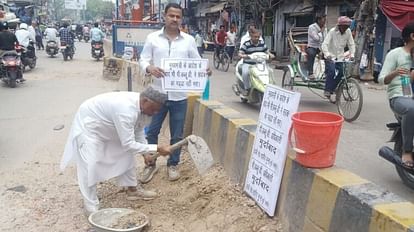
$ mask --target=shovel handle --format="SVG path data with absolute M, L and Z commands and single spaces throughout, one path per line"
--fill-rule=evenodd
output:
M 171 146 L 171 152 L 172 152 L 183 146 L 188 144 L 188 142 L 187 138 L 185 138 L 176 143 L 172 145 Z M 157 158 L 161 155 L 158 152 L 152 156 L 155 158 Z

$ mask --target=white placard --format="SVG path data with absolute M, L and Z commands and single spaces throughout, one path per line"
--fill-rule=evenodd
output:
M 65 5 L 64 3 L 64 8 L 67 9 L 82 10 L 86 9 L 86 0 L 66 0 L 64 1 Z
M 207 76 L 208 59 L 174 58 L 166 58 L 161 61 L 163 70 L 165 71 L 165 75 L 162 79 L 162 87 L 164 91 L 177 92 L 203 92 L 207 82 L 208 74 Z
M 297 110 L 300 99 L 300 93 L 292 92 L 269 84 L 266 89 L 261 107 L 258 125 L 257 126 L 255 138 L 244 189 L 258 204 L 269 216 L 274 216 L 274 212 L 283 174 L 284 165 L 286 160 L 289 131 L 291 126 L 291 117 Z

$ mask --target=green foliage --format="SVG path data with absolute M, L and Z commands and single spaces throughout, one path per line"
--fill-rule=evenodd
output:
M 106 18 L 104 17 L 111 18 L 112 16 L 112 12 L 114 9 L 114 4 L 112 1 L 94 0 L 87 0 L 87 13 L 86 17 L 90 20 L 94 21 L 100 18 Z

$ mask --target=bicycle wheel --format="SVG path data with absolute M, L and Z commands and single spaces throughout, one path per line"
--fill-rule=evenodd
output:
M 217 55 L 215 51 L 213 57 L 213 63 L 215 68 L 218 69 L 220 65 L 220 59 Z
M 357 119 L 361 113 L 363 102 L 363 95 L 362 90 L 360 86 L 356 80 L 352 78 L 347 79 L 342 81 L 336 92 L 336 103 L 338 110 L 339 114 L 341 114 L 347 122 L 351 122 Z
M 285 70 L 283 75 L 282 82 L 282 88 L 293 91 L 294 81 L 294 77 L 290 71 L 291 70 Z
M 222 54 L 222 66 L 224 71 L 227 72 L 229 68 L 230 60 L 230 56 L 229 58 L 228 52 L 227 54 L 226 52 Z

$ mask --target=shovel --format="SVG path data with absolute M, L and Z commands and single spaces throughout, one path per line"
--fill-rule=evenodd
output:
M 200 137 L 195 135 L 189 135 L 189 136 L 176 143 L 172 145 L 171 146 L 171 151 L 173 151 L 182 147 L 183 146 L 187 145 L 188 150 L 193 161 L 199 173 L 199 174 L 203 175 L 214 163 L 214 161 L 210 150 L 208 146 L 204 140 Z M 154 159 L 160 156 L 158 152 L 154 155 Z

